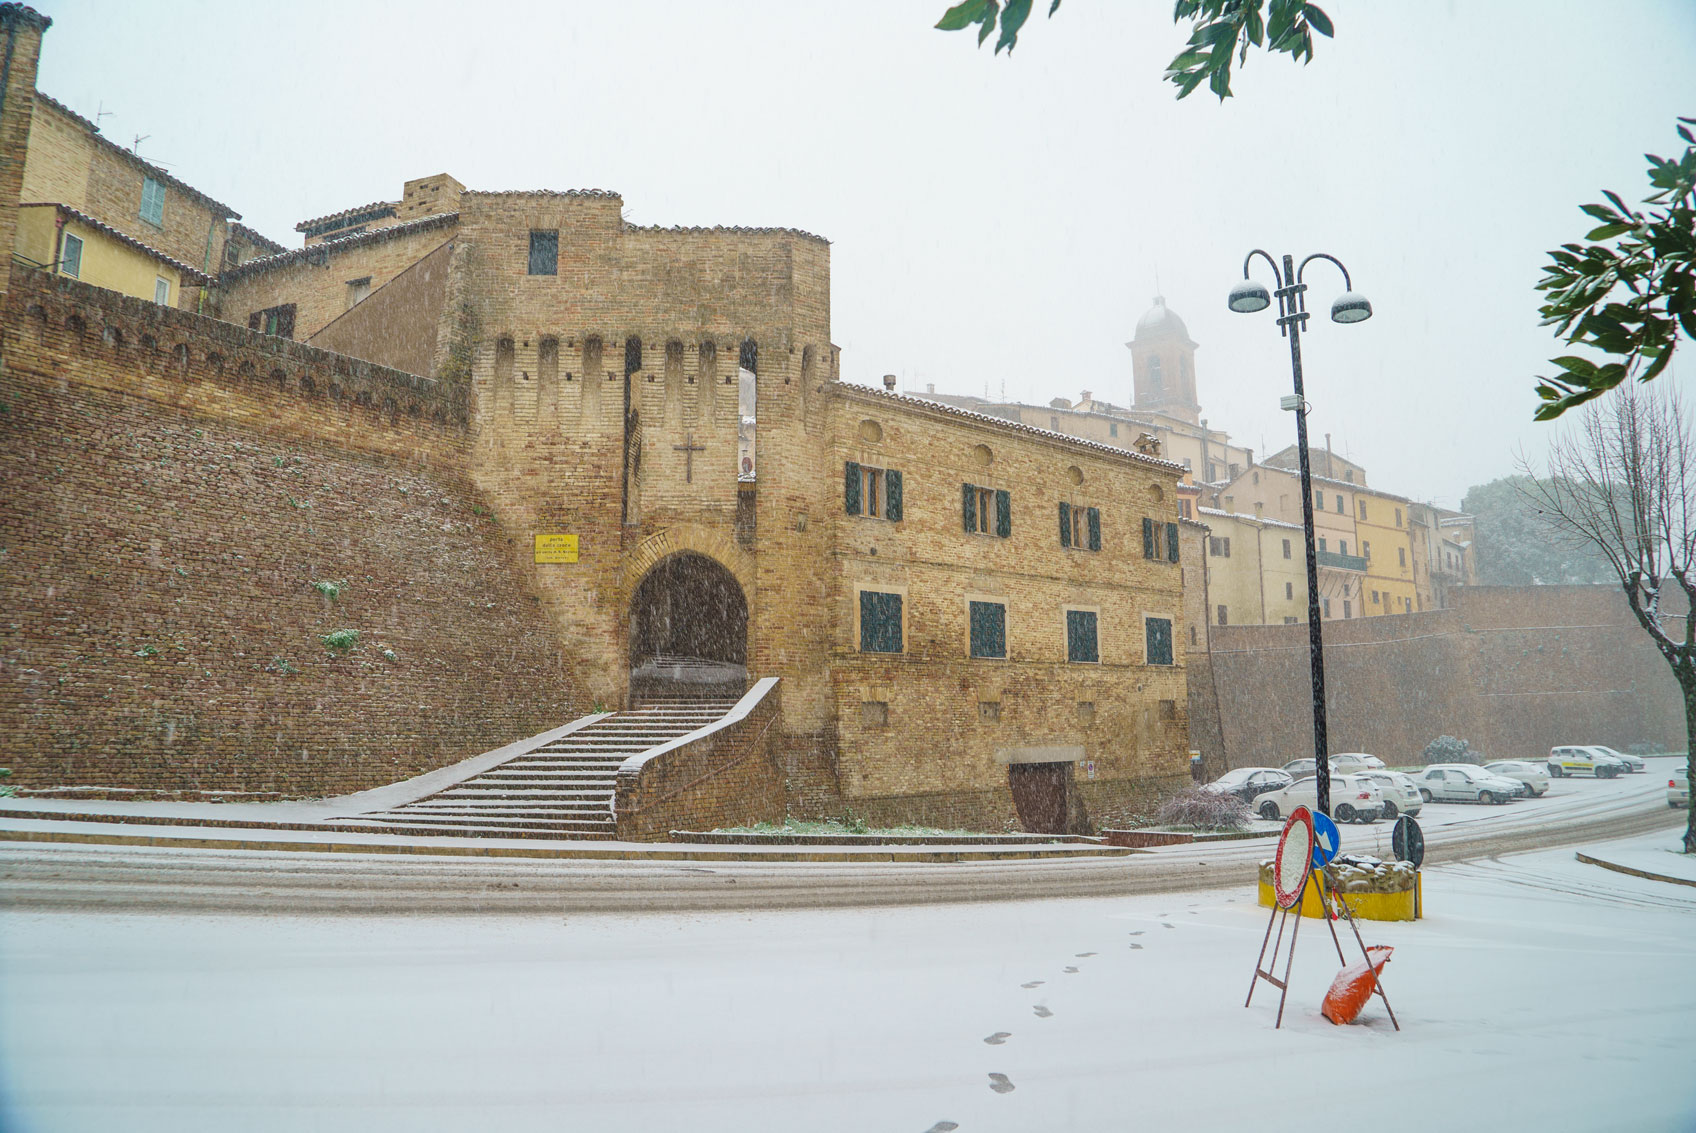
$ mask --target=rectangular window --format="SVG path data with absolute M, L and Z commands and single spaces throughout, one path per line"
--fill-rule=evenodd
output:
M 1380 591 L 1372 590 L 1371 595 L 1373 604 L 1380 604 Z
M 528 275 L 557 275 L 558 253 L 558 230 L 532 230 L 529 235 Z
M 1223 604 L 1217 606 L 1217 613 L 1218 625 L 1223 626 L 1228 625 L 1228 607 Z
M 1172 634 L 1172 623 L 1170 619 L 1150 617 L 1145 619 L 1145 663 L 1151 665 L 1173 665 Z M 1194 635 L 1192 626 L 1192 644 L 1194 641 Z
M 1110 422 L 1109 429 L 1110 427 L 1110 436 L 1115 437 L 1119 436 L 1119 428 L 1117 422 Z
M 1398 566 L 1405 568 L 1406 566 L 1406 548 L 1398 548 Z
M 1318 540 L 1318 550 L 1324 552 L 1328 550 L 1327 543 L 1327 539 L 1321 536 Z
M 903 652 L 902 612 L 903 600 L 901 594 L 861 591 L 860 596 L 860 648 L 861 652 L 899 653 Z
M 1287 560 L 1292 558 L 1292 545 L 1290 539 L 1282 539 L 1282 546 L 1283 558 Z
M 372 290 L 372 280 L 370 276 L 359 279 L 347 281 L 347 306 L 350 308 L 356 305 L 369 295 Z
M 63 239 L 62 252 L 59 268 L 62 274 L 76 278 L 80 278 L 80 271 L 83 248 L 83 243 L 82 239 L 66 232 Z
M 1336 504 L 1336 512 L 1340 514 L 1346 514 L 1344 498 L 1339 494 L 1335 496 Z
M 1402 526 L 1402 512 L 1400 508 L 1396 508 L 1394 511 L 1395 526 L 1399 528 Z
M 1368 518 L 1366 502 L 1364 499 L 1357 499 L 1357 507 L 1359 518 L 1364 521 Z
M 1362 556 L 1370 561 L 1371 557 L 1370 544 L 1363 541 L 1362 546 Z
M 1323 491 L 1315 490 L 1315 498 L 1316 510 L 1324 511 Z
M 962 484 L 962 513 L 964 530 L 968 533 L 991 534 L 1003 538 L 1010 536 L 1010 492 L 969 484 Z
M 1331 601 L 1329 597 L 1322 598 L 1323 611 L 1323 615 L 1328 618 L 1331 616 Z
M 248 326 L 252 329 L 268 335 L 292 339 L 294 329 L 296 309 L 296 304 L 285 304 L 255 312 L 250 315 Z
M 1286 581 L 1285 587 L 1286 599 L 1293 599 L 1293 582 Z
M 145 177 L 144 181 L 139 216 L 145 221 L 156 226 L 163 227 L 163 216 L 165 200 L 165 185 L 151 177 Z
M 1006 643 L 1005 624 L 1006 609 L 1003 603 L 973 601 L 969 602 L 970 656 L 974 658 L 1004 659 L 1006 655 Z
M 1348 555 L 1347 540 L 1339 540 L 1339 554 L 1344 555 Z
M 1096 508 L 1062 502 L 1059 506 L 1060 540 L 1062 547 L 1097 551 L 1101 550 L 1100 513 Z
M 1050 427 L 1051 431 L 1059 431 L 1060 426 L 1058 416 L 1051 416 L 1050 423 Z
M 1067 658 L 1069 662 L 1099 663 L 1098 634 L 1098 615 L 1095 611 L 1066 610 L 1067 641 Z
M 1283 624 L 1289 625 L 1298 624 L 1298 619 L 1293 616 L 1285 616 L 1283 620 Z
M 898 523 L 903 517 L 903 479 L 900 470 L 870 468 L 854 462 L 846 462 L 844 477 L 844 500 L 846 514 L 886 519 Z
M 1167 560 L 1173 563 L 1180 562 L 1179 528 L 1176 523 L 1168 523 L 1166 527 L 1167 543 Z
M 1348 619 L 1352 617 L 1352 605 L 1351 600 L 1345 599 L 1343 602 L 1343 615 L 1344 619 Z
M 156 276 L 154 301 L 160 305 L 169 305 L 171 285 L 169 280 Z

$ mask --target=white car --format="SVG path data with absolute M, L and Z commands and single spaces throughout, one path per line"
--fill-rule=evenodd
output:
M 1546 793 L 1549 787 L 1549 777 L 1545 766 L 1527 761 L 1501 760 L 1482 765 L 1484 770 L 1503 778 L 1516 780 L 1523 784 L 1526 797 L 1538 797 Z
M 1630 772 L 1646 772 L 1647 765 L 1643 759 L 1637 756 L 1621 752 L 1605 745 L 1587 745 L 1593 750 L 1612 757 L 1627 766 Z
M 1367 770 L 1359 773 L 1359 777 L 1373 781 L 1377 784 L 1383 799 L 1382 817 L 1392 821 L 1401 814 L 1416 816 L 1422 811 L 1423 799 L 1417 785 L 1411 777 L 1403 773 L 1384 770 Z
M 1547 764 L 1550 776 L 1557 777 L 1585 772 L 1593 774 L 1597 778 L 1612 778 L 1629 772 L 1629 765 L 1595 748 L 1587 746 L 1572 745 L 1552 748 Z
M 1361 776 L 1340 775 L 1332 777 L 1330 787 L 1331 816 L 1338 822 L 1372 822 L 1383 814 L 1383 798 L 1376 783 Z M 1260 796 L 1255 803 L 1257 811 L 1264 819 L 1277 820 L 1291 813 L 1299 806 L 1306 806 L 1311 812 L 1317 808 L 1317 779 L 1308 775 L 1283 788 Z
M 1688 765 L 1676 769 L 1669 780 L 1667 792 L 1667 800 L 1670 808 L 1688 808 L 1690 804 L 1689 798 Z
M 1387 765 L 1381 758 L 1365 753 L 1337 753 L 1329 755 L 1329 761 L 1333 771 L 1348 774 L 1354 774 L 1366 771 L 1384 771 Z
M 1414 777 L 1424 801 L 1458 801 L 1488 803 L 1506 803 L 1519 795 L 1521 789 L 1518 781 L 1499 777 L 1469 764 L 1440 764 L 1430 766 Z

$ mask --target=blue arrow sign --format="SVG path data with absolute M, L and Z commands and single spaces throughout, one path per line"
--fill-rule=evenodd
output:
M 1322 868 L 1329 863 L 1336 854 L 1340 846 L 1340 836 L 1337 826 L 1328 816 L 1322 813 L 1314 813 L 1313 822 L 1315 837 L 1312 859 L 1315 868 Z

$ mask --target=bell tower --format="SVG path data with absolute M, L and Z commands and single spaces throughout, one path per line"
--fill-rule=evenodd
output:
M 1138 321 L 1132 341 L 1125 344 L 1133 356 L 1133 407 L 1138 410 L 1168 414 L 1193 424 L 1199 424 L 1200 407 L 1196 393 L 1194 357 L 1197 345 L 1189 336 L 1181 318 L 1167 307 L 1163 297 L 1156 296 L 1152 307 Z

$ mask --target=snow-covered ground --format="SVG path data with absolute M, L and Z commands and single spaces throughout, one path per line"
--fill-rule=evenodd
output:
M 1301 1128 L 1332 1123 L 1381 1129 L 1690 1130 L 1696 1127 L 1695 890 L 1580 865 L 1569 848 L 1427 869 L 1424 922 L 1368 925 L 1368 942 L 1397 946 L 1385 982 L 1404 1029 L 1396 1034 L 1376 1001 L 1355 1027 L 1335 1028 L 1316 1011 L 1338 961 L 1319 922 L 1305 923 L 1284 1029 L 1273 1031 L 1275 993 L 1265 985 L 1242 1007 L 1267 914 L 1254 904 L 1250 873 L 1233 889 L 1121 898 L 754 913 L 461 917 L 178 916 L 9 912 L 0 917 L 0 1127 L 9 1130 L 859 1130 L 980 1130 Z M 1675 838 L 1663 832 L 1589 850 L 1637 853 Z

